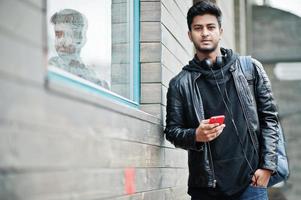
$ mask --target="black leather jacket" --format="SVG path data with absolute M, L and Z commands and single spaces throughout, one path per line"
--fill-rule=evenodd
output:
M 188 185 L 192 187 L 214 187 L 214 174 L 212 168 L 210 156 L 208 148 L 208 143 L 196 142 L 195 137 L 195 132 L 197 127 L 204 118 L 204 111 L 202 103 L 202 98 L 197 86 L 196 81 L 200 76 L 200 72 L 183 70 L 179 74 L 170 81 L 167 96 L 167 109 L 165 134 L 167 139 L 177 147 L 188 150 L 189 180 Z M 230 68 L 231 72 L 242 109 L 247 120 L 247 126 L 250 134 L 259 154 L 259 163 L 258 167 L 275 171 L 277 165 L 276 144 L 278 140 L 277 128 L 278 124 L 277 112 L 275 102 L 272 95 L 270 82 L 265 71 L 260 63 L 253 58 L 253 64 L 255 68 L 254 94 L 257 100 L 255 101 L 250 91 L 248 83 L 240 67 L 238 58 L 236 58 Z M 238 165 L 234 170 L 240 170 Z M 246 151 L 252 151 L 250 148 Z

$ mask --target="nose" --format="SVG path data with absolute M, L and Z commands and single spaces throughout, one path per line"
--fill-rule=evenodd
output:
M 205 37 L 209 35 L 209 32 L 207 28 L 204 28 L 202 31 L 202 36 Z

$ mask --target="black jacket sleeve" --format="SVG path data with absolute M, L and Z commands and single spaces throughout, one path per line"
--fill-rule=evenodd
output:
M 187 128 L 185 124 L 185 116 L 184 112 L 185 112 L 184 108 L 185 102 L 181 95 L 180 88 L 178 85 L 176 85 L 174 80 L 172 80 L 169 85 L 169 88 L 167 94 L 166 123 L 166 127 L 164 131 L 166 135 L 166 139 L 172 143 L 176 146 L 188 150 L 195 150 L 199 151 L 203 149 L 203 143 L 199 142 L 196 142 L 196 137 L 195 133 L 197 128 Z
M 275 101 L 272 92 L 271 84 L 269 79 L 261 63 L 254 59 L 253 62 L 256 70 L 255 71 L 256 75 L 255 90 L 257 106 L 257 110 L 260 124 L 260 147 L 261 159 L 260 168 L 268 169 L 274 172 L 277 167 L 277 145 L 279 138 L 279 130 L 278 114 Z

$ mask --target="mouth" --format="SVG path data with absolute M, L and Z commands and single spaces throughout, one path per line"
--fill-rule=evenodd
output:
M 58 47 L 55 49 L 59 52 L 64 53 L 73 53 L 74 52 L 74 48 L 71 47 L 73 46 L 64 47 L 66 46 L 60 46 L 62 47 Z

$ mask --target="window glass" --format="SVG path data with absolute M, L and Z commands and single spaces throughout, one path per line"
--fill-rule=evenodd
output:
M 116 94 L 133 101 L 135 100 L 135 82 L 137 79 L 134 74 L 134 46 L 134 0 L 91 0 L 87 1 L 83 0 L 48 0 L 47 6 L 48 56 L 48 69 L 53 73 L 57 73 L 75 81 L 93 86 L 94 88 L 106 91 L 111 94 Z

